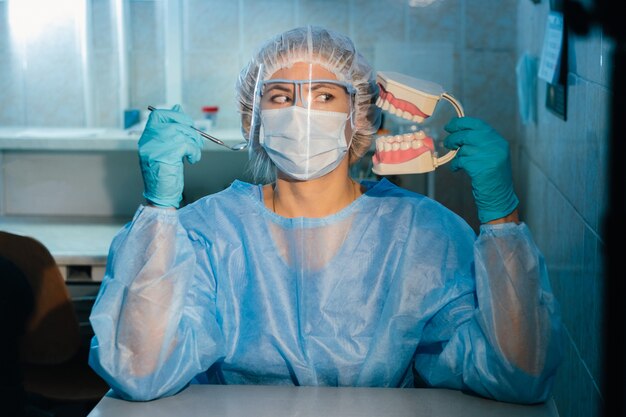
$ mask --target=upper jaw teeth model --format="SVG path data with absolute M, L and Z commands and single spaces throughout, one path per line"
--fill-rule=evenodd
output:
M 380 95 L 376 104 L 382 110 L 418 124 L 432 115 L 438 102 L 442 98 L 450 102 L 454 107 L 459 117 L 464 115 L 461 104 L 444 90 L 440 85 L 431 82 L 410 77 L 403 74 L 392 72 L 378 72 L 377 77 L 377 82 L 380 88 Z M 374 173 L 380 175 L 388 175 L 422 173 L 433 171 L 437 167 L 451 160 L 456 155 L 456 150 L 448 152 L 438 159 L 435 149 L 433 139 L 429 137 L 421 130 L 410 133 L 393 136 L 382 136 L 377 138 L 375 143 L 376 147 L 372 160 Z

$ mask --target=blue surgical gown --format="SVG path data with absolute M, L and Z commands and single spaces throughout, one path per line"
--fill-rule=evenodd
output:
M 431 386 L 467 390 L 488 398 L 519 403 L 541 402 L 548 398 L 563 351 L 559 307 L 551 291 L 544 261 L 525 224 L 482 225 L 478 236 L 461 218 L 432 199 L 401 188 L 386 180 L 362 182 L 368 191 L 338 213 L 324 218 L 283 218 L 264 207 L 261 186 L 236 181 L 225 190 L 199 200 L 177 211 L 140 206 L 131 222 L 118 233 L 111 244 L 106 273 L 90 317 L 95 334 L 92 340 L 89 363 L 122 398 L 142 401 L 175 394 L 191 383 L 320 385 L 329 386 L 412 387 L 416 381 Z

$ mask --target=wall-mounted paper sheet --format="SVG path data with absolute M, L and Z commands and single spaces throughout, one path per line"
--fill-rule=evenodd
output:
M 561 54 L 563 39 L 563 15 L 559 12 L 551 11 L 548 16 L 541 57 L 539 72 L 539 77 L 551 84 L 558 84 L 558 79 L 560 67 Z

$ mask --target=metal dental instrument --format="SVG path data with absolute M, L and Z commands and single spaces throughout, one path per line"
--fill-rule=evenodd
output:
M 225 147 L 231 150 L 237 151 L 246 149 L 248 146 L 248 142 L 245 141 L 231 146 L 228 145 L 221 140 L 212 136 L 201 130 L 194 127 L 195 126 L 189 126 L 195 130 L 203 137 L 217 144 Z M 157 109 L 149 104 L 148 110 L 153 111 Z

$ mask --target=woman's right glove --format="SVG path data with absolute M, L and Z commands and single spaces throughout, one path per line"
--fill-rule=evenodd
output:
M 451 170 L 464 169 L 471 178 L 473 195 L 477 206 L 479 221 L 484 224 L 489 221 L 505 217 L 513 212 L 518 205 L 519 201 L 513 189 L 509 143 L 488 124 L 480 119 L 468 117 L 459 117 L 451 120 L 444 128 L 449 134 L 444 141 L 444 146 L 449 149 L 458 149 L 457 153 L 451 162 Z
M 200 160 L 203 146 L 203 140 L 196 130 L 191 128 L 193 121 L 190 117 L 182 112 L 179 105 L 175 105 L 171 110 L 152 110 L 138 144 L 139 157 L 144 185 L 144 191 L 143 196 L 151 203 L 157 206 L 178 208 L 181 202 L 184 183 L 183 170 L 183 159 L 186 158 L 189 163 L 194 164 Z

